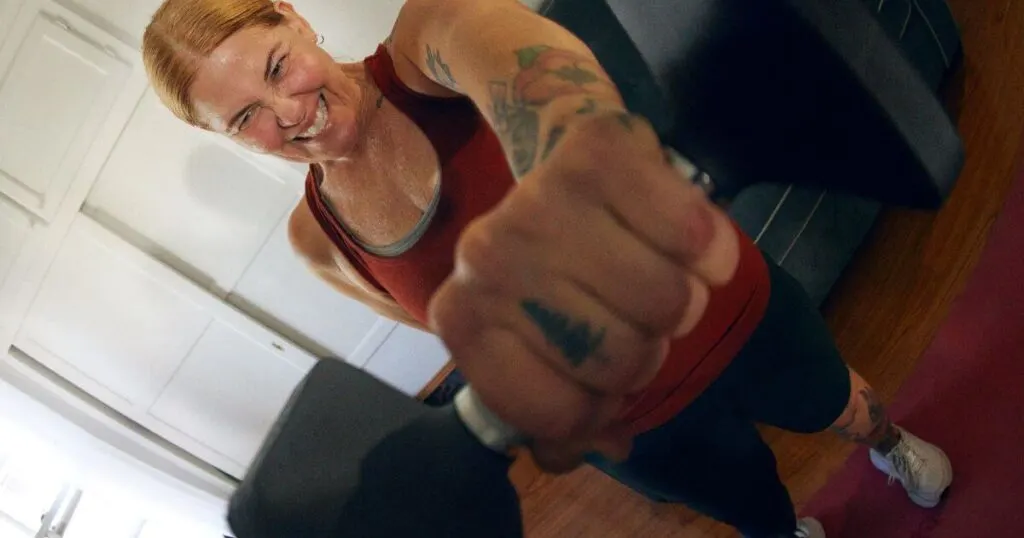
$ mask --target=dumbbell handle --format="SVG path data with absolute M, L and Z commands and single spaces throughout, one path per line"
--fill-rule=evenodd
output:
M 454 400 L 454 407 L 463 424 L 479 442 L 493 451 L 504 454 L 508 453 L 511 448 L 524 445 L 527 439 L 514 428 L 507 424 L 485 405 L 471 385 L 467 385 L 459 391 Z

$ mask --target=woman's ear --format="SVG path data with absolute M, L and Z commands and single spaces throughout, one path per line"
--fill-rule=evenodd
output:
M 275 9 L 284 16 L 284 24 L 298 31 L 302 34 L 315 39 L 316 35 L 308 21 L 299 14 L 291 3 L 283 1 L 277 1 L 275 4 Z

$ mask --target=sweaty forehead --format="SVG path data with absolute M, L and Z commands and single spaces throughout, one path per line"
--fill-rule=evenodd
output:
M 218 123 L 226 124 L 232 116 L 251 101 L 259 97 L 259 93 L 265 86 L 263 78 L 268 55 L 278 39 L 273 30 L 265 28 L 251 28 L 240 31 L 223 42 L 208 56 L 201 59 L 191 89 L 191 95 L 201 119 L 211 127 L 216 128 Z

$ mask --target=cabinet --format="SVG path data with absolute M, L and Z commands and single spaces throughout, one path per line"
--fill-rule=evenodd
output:
M 316 361 L 307 352 L 257 324 L 83 215 L 76 219 L 46 275 L 14 343 L 17 348 L 130 419 L 227 472 L 240 477 L 294 387 Z
M 18 10 L 21 6 L 24 0 L 0 0 L 0 45 L 2 45 L 4 41 L 3 36 L 8 36 L 8 31 L 12 24 Z
M 299 355 L 289 357 L 280 350 L 268 346 L 244 330 L 216 319 L 198 340 L 149 412 L 153 417 L 170 427 L 188 434 L 243 467 L 248 465 L 292 392 L 311 366 L 313 361 Z
M 3 285 L 32 225 L 32 219 L 12 202 L 0 196 L 0 286 Z
M 78 218 L 49 270 L 15 341 L 15 345 L 46 366 L 119 410 L 145 410 L 153 403 L 192 346 L 213 319 L 203 306 L 201 296 L 161 278 L 160 270 L 122 247 L 119 242 L 86 218 Z
M 163 0 L 61 0 L 79 11 L 86 12 L 101 19 L 104 27 L 110 29 L 111 33 L 122 36 L 131 44 L 141 43 L 143 32 L 151 17 L 161 4 Z
M 306 169 L 271 157 L 255 155 L 222 136 L 194 129 L 171 115 L 151 90 L 142 98 L 85 201 L 84 212 L 139 249 L 156 258 L 233 305 L 316 354 L 343 357 L 357 364 L 363 364 L 378 337 L 393 326 L 364 306 L 340 295 L 311 274 L 293 252 L 286 235 L 289 213 L 301 199 Z
M 224 137 L 195 129 L 183 123 L 166 110 L 152 91 L 147 91 L 109 157 L 85 203 L 86 212 L 131 242 L 220 296 L 233 288 L 274 229 L 298 202 L 304 175 L 293 168 L 257 161 Z
M 39 11 L 23 10 L 14 24 L 15 29 L 0 51 L 0 165 L 0 191 L 42 219 L 49 221 L 54 217 L 91 145 L 127 81 L 131 70 L 129 49 L 59 6 L 51 5 Z
M 416 395 L 449 361 L 450 357 L 441 340 L 432 334 L 399 324 L 370 358 L 365 370 L 394 387 L 410 395 Z

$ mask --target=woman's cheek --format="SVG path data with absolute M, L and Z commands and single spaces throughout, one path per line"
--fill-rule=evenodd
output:
M 267 154 L 274 153 L 276 149 L 281 147 L 281 142 L 274 140 L 280 138 L 279 133 L 270 132 L 269 126 L 262 125 L 257 129 L 242 133 L 235 137 L 235 141 L 245 148 L 256 153 L 263 154 Z

